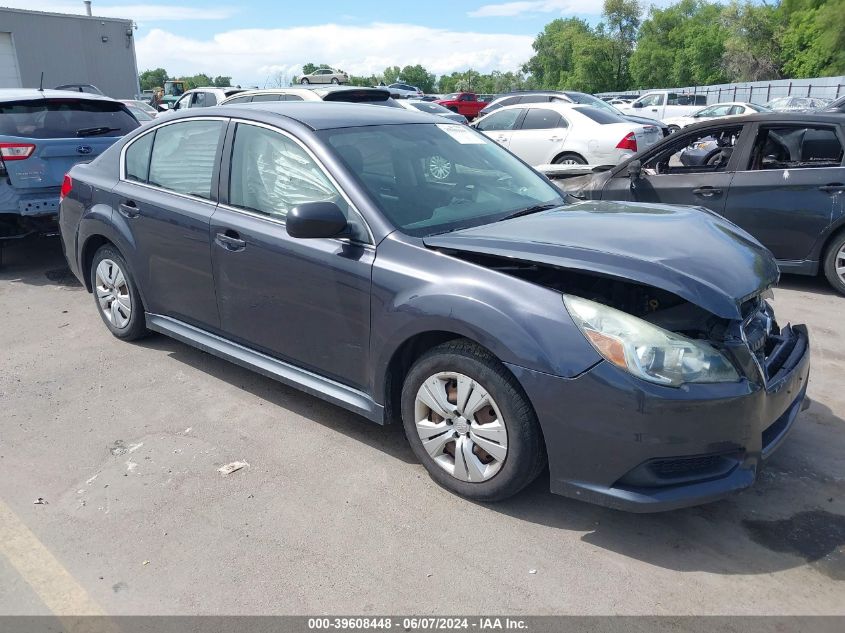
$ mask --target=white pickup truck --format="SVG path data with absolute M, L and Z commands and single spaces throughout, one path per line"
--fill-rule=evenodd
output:
M 642 95 L 631 104 L 616 106 L 621 110 L 628 114 L 659 120 L 671 117 L 684 116 L 692 113 L 707 105 L 707 95 L 689 94 L 682 94 L 666 91 L 651 91 Z

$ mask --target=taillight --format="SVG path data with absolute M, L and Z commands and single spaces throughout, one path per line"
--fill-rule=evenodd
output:
M 626 135 L 616 146 L 617 149 L 628 150 L 635 152 L 638 150 L 637 141 L 634 133 L 632 132 Z
M 34 151 L 36 146 L 34 144 L 20 143 L 0 143 L 0 157 L 5 161 L 24 160 L 31 156 Z
M 68 174 L 64 175 L 64 176 L 60 191 L 60 202 L 71 193 L 73 185 L 72 178 Z

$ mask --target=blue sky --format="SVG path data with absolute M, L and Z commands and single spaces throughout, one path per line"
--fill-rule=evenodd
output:
M 472 68 L 484 72 L 495 69 L 516 70 L 531 54 L 531 41 L 547 22 L 557 17 L 578 16 L 595 23 L 601 10 L 602 0 L 428 0 L 409 2 L 323 0 L 319 2 L 254 0 L 177 0 L 146 2 L 135 0 L 93 0 L 93 15 L 114 16 L 132 19 L 137 22 L 136 47 L 139 70 L 162 66 L 173 74 L 204 72 L 211 75 L 231 75 L 235 84 L 252 85 L 286 81 L 307 61 L 327 63 L 356 74 L 379 72 L 389 65 L 422 64 L 437 74 Z M 38 0 L 39 10 L 72 13 L 84 13 L 82 0 Z M 33 8 L 33 0 L 0 0 L 0 5 Z

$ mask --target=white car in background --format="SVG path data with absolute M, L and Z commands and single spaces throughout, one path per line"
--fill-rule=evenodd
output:
M 711 105 L 703 108 L 694 113 L 689 115 L 667 118 L 663 122 L 668 125 L 671 132 L 675 132 L 682 128 L 692 124 L 726 116 L 735 116 L 758 113 L 771 112 L 772 110 L 765 106 L 747 102 L 726 102 Z
M 502 107 L 471 124 L 475 128 L 507 149 L 532 166 L 549 164 L 566 165 L 614 165 L 663 138 L 658 125 L 642 125 L 630 122 L 611 112 L 586 105 L 561 102 L 533 103 Z
M 437 115 L 460 123 L 467 124 L 468 122 L 467 118 L 459 113 L 452 111 L 447 108 L 436 103 L 414 99 L 399 99 L 394 102 L 405 109 L 419 111 Z
M 389 85 L 387 87 L 390 91 L 392 96 L 403 98 L 419 98 L 424 96 L 423 92 L 420 88 L 401 82 L 397 82 Z

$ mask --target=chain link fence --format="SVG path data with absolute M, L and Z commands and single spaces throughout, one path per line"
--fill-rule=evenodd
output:
M 672 92 L 702 94 L 707 95 L 707 104 L 729 101 L 749 102 L 763 104 L 777 97 L 796 96 L 833 100 L 845 94 L 845 76 L 809 79 L 790 79 L 754 82 L 745 82 L 704 86 L 692 86 L 664 89 Z M 623 92 L 601 93 L 596 96 L 626 96 L 635 97 L 651 91 L 646 89 Z

